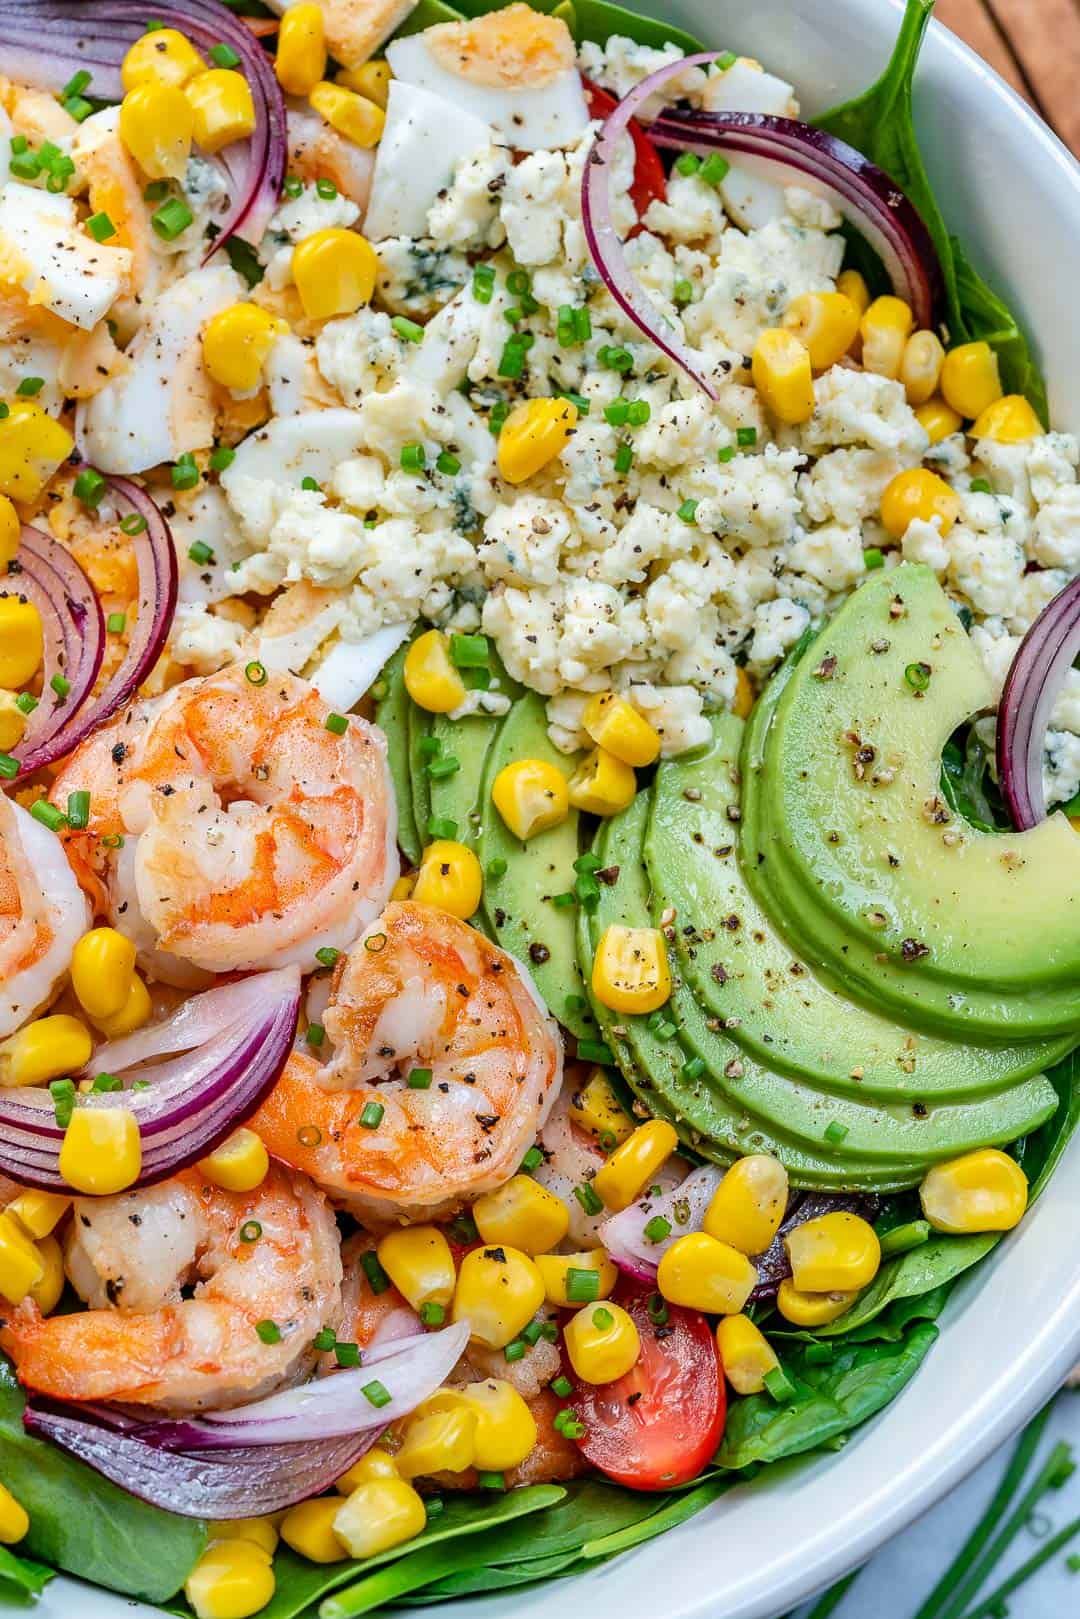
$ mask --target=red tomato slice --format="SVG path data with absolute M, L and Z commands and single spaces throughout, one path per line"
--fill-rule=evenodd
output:
M 639 217 L 643 216 L 653 200 L 666 200 L 666 176 L 659 154 L 636 119 L 631 121 L 629 128 L 635 151 L 635 171 L 630 193 Z M 584 79 L 584 86 L 590 117 L 604 121 L 615 109 L 617 101 L 610 93 Z
M 714 1336 L 702 1313 L 668 1304 L 667 1324 L 658 1329 L 649 1318 L 646 1302 L 654 1290 L 623 1280 L 614 1297 L 633 1317 L 641 1338 L 641 1355 L 634 1369 L 616 1382 L 600 1386 L 577 1383 L 571 1406 L 587 1431 L 578 1444 L 588 1460 L 611 1478 L 627 1487 L 649 1491 L 683 1483 L 695 1477 L 715 1453 L 723 1432 L 726 1414 L 725 1388 Z

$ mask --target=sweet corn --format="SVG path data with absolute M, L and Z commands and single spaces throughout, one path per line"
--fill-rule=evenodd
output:
M 920 1199 L 925 1217 L 936 1230 L 947 1233 L 964 1234 L 1012 1229 L 1021 1219 L 1027 1207 L 1028 1185 L 1024 1172 L 1012 1158 L 994 1147 L 974 1151 L 934 1167 L 922 1181 Z
M 474 1465 L 476 1457 L 477 1414 L 460 1400 L 441 1409 L 417 1413 L 406 1425 L 403 1441 L 395 1457 L 399 1475 L 408 1480 L 442 1471 L 461 1472 Z
M 578 413 L 573 401 L 543 397 L 522 402 L 509 413 L 499 435 L 497 457 L 499 474 L 505 481 L 515 485 L 525 482 L 562 453 L 576 428 Z
M 891 295 L 877 298 L 866 309 L 860 321 L 860 333 L 862 340 L 862 362 L 865 370 L 894 379 L 899 377 L 905 348 L 913 326 L 913 316 L 909 304 Z
M 206 64 L 197 50 L 183 34 L 172 28 L 159 28 L 141 35 L 127 51 L 121 65 L 121 81 L 126 93 L 145 83 L 160 84 L 181 88 L 194 75 L 205 70 Z
M 21 523 L 17 512 L 10 498 L 5 495 L 0 497 L 0 576 L 4 573 L 15 558 L 19 547 L 21 532 Z
M 754 686 L 746 672 L 742 667 L 736 667 L 736 688 L 732 708 L 733 713 L 740 718 L 748 718 L 753 708 L 755 700 Z
M 377 1247 L 378 1260 L 394 1285 L 416 1312 L 426 1305 L 449 1306 L 456 1284 L 456 1273 L 452 1251 L 442 1231 L 435 1225 L 426 1224 L 395 1229 L 382 1238 Z
M 29 1235 L 38 1240 L 50 1235 L 71 1206 L 71 1200 L 67 1197 L 41 1190 L 26 1189 L 7 1206 L 6 1212 L 14 1216 Z
M 409 696 L 419 707 L 429 712 L 446 713 L 460 706 L 465 700 L 467 693 L 462 677 L 451 660 L 447 638 L 440 630 L 432 629 L 419 636 L 409 646 L 404 662 L 404 683 Z
M 607 1299 L 614 1289 L 618 1278 L 618 1269 L 602 1247 L 586 1252 L 538 1255 L 535 1261 L 544 1282 L 546 1299 L 549 1304 L 565 1308 L 581 1303 L 581 1292 L 571 1299 L 570 1292 L 571 1283 L 579 1289 L 584 1278 L 570 1276 L 571 1272 L 595 1272 L 596 1282 L 588 1287 L 595 1300 Z
M 952 348 L 946 355 L 941 374 L 941 392 L 950 407 L 965 418 L 977 418 L 1003 394 L 999 372 L 997 355 L 986 341 L 975 341 Z
M 231 69 L 213 69 L 192 78 L 184 89 L 194 118 L 194 141 L 204 153 L 213 154 L 225 146 L 251 135 L 256 127 L 254 104 L 249 84 L 241 73 Z
M 859 331 L 861 310 L 844 292 L 809 292 L 798 296 L 789 304 L 782 321 L 783 328 L 792 333 L 808 349 L 812 370 L 825 371 L 847 354 Z
M 591 981 L 593 992 L 601 1003 L 613 1010 L 626 1013 L 648 1013 L 664 1005 L 670 998 L 672 985 L 664 938 L 660 929 L 645 927 L 631 928 L 612 923 L 605 930 L 598 944 L 594 960 Z
M 660 735 L 628 700 L 610 691 L 596 694 L 589 698 L 582 715 L 582 727 L 598 746 L 628 765 L 642 767 L 652 764 L 659 756 L 661 745 Z
M 129 989 L 128 997 L 120 1011 L 111 1017 L 94 1020 L 98 1029 L 109 1039 L 115 1039 L 128 1034 L 143 1026 L 151 1019 L 152 1007 L 150 996 L 145 984 L 138 974 L 134 974 Z
M 275 74 L 284 91 L 293 96 L 308 96 L 323 78 L 326 70 L 327 56 L 322 6 L 303 0 L 298 4 L 292 5 L 283 13 L 279 27 L 275 61 Z
M 609 1301 L 601 1304 L 590 1303 L 578 1311 L 564 1327 L 564 1340 L 567 1353 L 576 1375 L 583 1381 L 595 1385 L 613 1382 L 631 1370 L 640 1356 L 640 1338 L 634 1319 L 618 1304 Z
M 939 475 L 924 468 L 914 468 L 902 472 L 893 477 L 882 493 L 880 512 L 882 524 L 893 539 L 902 539 L 912 521 L 917 519 L 927 523 L 936 519 L 939 533 L 945 536 L 952 527 L 960 514 L 960 501 L 956 493 Z
M 287 324 L 251 302 L 240 302 L 216 313 L 205 326 L 202 336 L 202 350 L 205 367 L 212 378 L 227 389 L 239 393 L 250 393 L 262 383 L 264 365 L 278 337 L 288 330 Z
M 759 1328 L 744 1314 L 728 1315 L 717 1324 L 716 1341 L 724 1372 L 733 1389 L 741 1396 L 763 1392 L 765 1376 L 779 1366 L 778 1358 Z
M 46 1236 L 38 1242 L 37 1249 L 43 1268 L 42 1277 L 30 1288 L 30 1295 L 36 1304 L 42 1316 L 48 1316 L 59 1302 L 65 1283 L 63 1256 L 59 1243 L 54 1236 Z
M 987 438 L 1004 443 L 1025 442 L 1042 434 L 1042 425 L 1034 409 L 1024 397 L 1016 394 L 1004 396 L 991 404 L 981 413 L 970 430 L 973 438 Z
M 124 1190 L 137 1180 L 141 1167 L 141 1141 L 138 1122 L 134 1114 L 127 1108 L 82 1106 L 75 1108 L 66 1130 L 59 1156 L 59 1172 L 64 1181 L 76 1191 L 87 1195 L 104 1196 Z
M 294 249 L 291 262 L 292 272 L 305 314 L 310 319 L 323 319 L 350 314 L 369 303 L 373 293 L 378 269 L 378 259 L 372 246 L 354 230 L 329 227 L 304 238 Z
M 274 1595 L 276 1584 L 271 1561 L 261 1547 L 247 1539 L 231 1539 L 212 1544 L 202 1555 L 185 1583 L 184 1594 L 198 1619 L 246 1619 L 266 1606 Z
M 908 403 L 914 407 L 925 404 L 934 395 L 939 383 L 945 355 L 944 349 L 936 334 L 928 330 L 921 330 L 913 334 L 905 344 L 898 378 L 904 386 Z
M 500 771 L 492 785 L 492 799 L 502 819 L 514 836 L 523 842 L 564 821 L 569 813 L 569 796 L 567 779 L 555 765 L 539 759 L 524 759 L 506 766 Z
M 25 1536 L 29 1528 L 29 1518 L 24 1508 L 4 1485 L 0 1483 L 0 1544 L 15 1544 Z
M 377 1446 L 369 1450 L 356 1464 L 337 1480 L 335 1488 L 340 1495 L 347 1496 L 360 1486 L 378 1479 L 399 1477 L 395 1459 L 385 1450 Z
M 609 1151 L 623 1142 L 633 1133 L 634 1123 L 622 1104 L 604 1068 L 597 1067 L 592 1069 L 584 1085 L 573 1092 L 568 1109 L 570 1120 L 581 1129 L 594 1136 L 605 1149 Z
M 7 414 L 0 423 L 0 493 L 20 501 L 29 502 L 36 499 L 59 466 L 75 449 L 72 434 L 31 398 L 17 398 L 9 402 Z
M 808 421 L 814 410 L 813 378 L 810 353 L 800 340 L 782 327 L 766 328 L 760 333 L 753 350 L 751 373 L 754 384 L 764 405 L 782 423 L 793 425 Z
M 807 1221 L 791 1230 L 784 1240 L 792 1271 L 793 1286 L 800 1292 L 816 1293 L 853 1292 L 867 1286 L 880 1269 L 881 1253 L 878 1237 L 868 1222 L 855 1214 L 844 1212 L 832 1212 Z
M 401 901 L 409 899 L 412 895 L 416 880 L 415 873 L 410 873 L 397 878 L 391 890 L 391 899 L 395 901 Z
M 41 1086 L 81 1068 L 89 1061 L 92 1050 L 92 1039 L 84 1024 L 74 1017 L 64 1014 L 54 1014 L 32 1021 L 0 1045 L 0 1086 Z
M 234 1131 L 210 1154 L 198 1163 L 198 1167 L 203 1176 L 214 1185 L 233 1192 L 249 1192 L 260 1186 L 269 1171 L 269 1156 L 261 1138 L 250 1129 L 240 1127 Z
M 388 102 L 388 93 L 392 75 L 389 63 L 382 59 L 367 61 L 358 67 L 342 69 L 335 76 L 335 82 L 366 97 L 385 110 Z
M 45 1273 L 45 1262 L 39 1249 L 29 1238 L 11 1215 L 6 1211 L 0 1213 L 0 1294 L 12 1304 L 17 1304 L 43 1280 Z
M 780 1284 L 777 1296 L 777 1306 L 781 1315 L 794 1325 L 807 1328 L 813 1328 L 831 1323 L 848 1310 L 857 1296 L 856 1292 L 809 1293 L 798 1290 L 790 1278 L 786 1278 Z
M 603 817 L 608 817 L 621 813 L 633 800 L 638 789 L 633 768 L 602 748 L 595 748 L 583 760 L 571 777 L 568 785 L 569 803 L 577 809 Z
M 195 125 L 193 110 L 185 91 L 174 84 L 147 80 L 138 84 L 125 95 L 120 107 L 118 128 L 121 140 L 144 174 L 150 179 L 183 178 L 190 155 Z
M 239 1539 L 249 1541 L 262 1548 L 267 1557 L 272 1557 L 277 1549 L 279 1537 L 274 1518 L 269 1516 L 247 1519 L 212 1521 L 208 1525 L 210 1543 Z
M 412 891 L 412 897 L 417 903 L 431 906 L 466 921 L 474 915 L 479 906 L 482 892 L 482 870 L 475 852 L 466 845 L 448 840 L 438 840 L 425 848 Z
M 94 1019 L 113 1017 L 123 1009 L 128 999 L 135 967 L 136 951 L 134 943 L 112 927 L 102 926 L 89 931 L 79 939 L 73 950 L 70 968 L 72 987 L 83 1009 Z
M 569 1211 L 561 1199 L 526 1174 L 517 1174 L 497 1190 L 482 1195 L 473 1205 L 473 1217 L 482 1240 L 489 1245 L 510 1244 L 531 1255 L 549 1252 L 566 1236 L 569 1224 Z
M 661 1255 L 657 1272 L 657 1285 L 663 1297 L 670 1302 L 711 1313 L 738 1314 L 743 1310 L 758 1279 L 757 1270 L 747 1257 L 734 1248 L 700 1230 L 680 1237 Z
M 849 299 L 856 307 L 860 316 L 865 312 L 871 302 L 869 290 L 863 276 L 857 270 L 849 269 L 841 272 L 836 281 L 836 290 Z
M 280 1527 L 281 1538 L 297 1553 L 312 1562 L 323 1564 L 344 1560 L 349 1554 L 344 1544 L 334 1531 L 334 1520 L 341 1507 L 341 1499 L 334 1496 L 306 1500 L 293 1507 L 285 1514 Z
M 626 1208 L 635 1200 L 657 1171 L 676 1149 L 679 1140 L 673 1127 L 666 1121 L 654 1119 L 639 1126 L 615 1151 L 597 1172 L 592 1183 L 593 1189 L 608 1208 L 616 1212 Z
M 737 1160 L 725 1174 L 704 1215 L 703 1228 L 708 1234 L 747 1255 L 762 1254 L 770 1245 L 784 1216 L 788 1200 L 788 1177 L 784 1165 L 774 1156 L 767 1154 L 751 1154 Z
M 517 1248 L 502 1245 L 471 1250 L 461 1261 L 451 1317 L 456 1321 L 468 1320 L 473 1340 L 492 1349 L 501 1349 L 518 1335 L 538 1311 L 545 1298 L 544 1280 L 534 1260 Z
M 960 430 L 963 424 L 963 418 L 948 405 L 940 395 L 936 395 L 924 404 L 917 407 L 914 413 L 917 420 L 927 434 L 932 445 Z
M 462 1399 L 476 1419 L 474 1465 L 481 1470 L 499 1472 L 518 1465 L 531 1453 L 537 1441 L 537 1425 L 525 1400 L 508 1381 L 496 1379 L 466 1384 L 461 1390 Z
M 0 595 L 0 685 L 9 689 L 24 686 L 32 680 L 41 666 L 44 653 L 44 636 L 41 616 L 37 607 L 32 601 L 14 594 Z
M 426 1514 L 423 1500 L 408 1482 L 400 1478 L 377 1478 L 359 1486 L 340 1506 L 334 1520 L 334 1528 L 352 1556 L 359 1558 L 373 1556 L 414 1538 L 425 1528 Z
M 27 724 L 27 715 L 19 708 L 14 691 L 0 690 L 0 752 L 9 753 L 23 738 Z
M 382 136 L 386 119 L 385 110 L 375 102 L 340 84 L 323 80 L 312 89 L 308 98 L 310 105 L 329 125 L 350 142 L 362 148 L 370 148 L 376 145 Z

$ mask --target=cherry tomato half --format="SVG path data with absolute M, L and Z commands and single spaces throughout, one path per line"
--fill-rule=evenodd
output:
M 635 118 L 630 124 L 629 131 L 635 148 L 635 171 L 630 193 L 640 220 L 653 200 L 666 200 L 666 176 L 659 154 Z M 617 100 L 605 90 L 585 79 L 584 86 L 590 118 L 604 120 L 615 110 Z
M 726 1414 L 725 1388 L 714 1336 L 705 1317 L 699 1312 L 669 1304 L 667 1324 L 658 1328 L 650 1318 L 646 1304 L 654 1289 L 623 1280 L 614 1297 L 633 1317 L 641 1338 L 641 1353 L 635 1368 L 614 1383 L 598 1386 L 577 1382 L 571 1405 L 587 1431 L 578 1444 L 588 1460 L 611 1478 L 627 1487 L 648 1490 L 681 1484 L 696 1476 L 715 1453 L 723 1432 Z

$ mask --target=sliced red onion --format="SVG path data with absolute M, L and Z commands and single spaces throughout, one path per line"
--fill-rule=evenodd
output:
M 701 1229 L 704 1214 L 723 1177 L 723 1171 L 715 1166 L 705 1166 L 690 1173 L 681 1183 L 657 1196 L 641 1200 L 603 1222 L 597 1230 L 597 1237 L 619 1269 L 641 1282 L 654 1283 L 660 1258 L 679 1237 Z M 671 1234 L 659 1242 L 649 1240 L 645 1233 L 646 1226 L 657 1217 L 667 1220 Z
M 104 656 L 105 626 L 98 598 L 85 572 L 65 546 L 41 530 L 25 525 L 21 530 L 16 570 L 0 581 L 0 588 L 26 596 L 40 611 L 44 633 L 44 680 L 41 700 L 31 714 L 22 741 L 11 751 L 26 774 L 51 762 L 67 751 L 63 738 L 89 698 Z M 59 695 L 51 683 L 55 677 L 67 681 L 67 691 Z
M 1047 815 L 1043 777 L 1043 758 L 1046 734 L 1050 717 L 1080 650 L 1080 579 L 1074 580 L 1046 606 L 1028 630 L 1014 658 L 1005 683 L 998 714 L 996 748 L 999 780 L 1010 815 L 1017 830 L 1028 830 L 1043 820 Z
M 796 1193 L 793 1197 L 777 1234 L 769 1248 L 753 1260 L 758 1276 L 758 1282 L 751 1296 L 755 1300 L 773 1297 L 781 1281 L 791 1276 L 791 1268 L 784 1242 L 785 1237 L 795 1228 L 828 1213 L 846 1212 L 856 1214 L 871 1222 L 876 1216 L 881 1201 L 873 1194 Z

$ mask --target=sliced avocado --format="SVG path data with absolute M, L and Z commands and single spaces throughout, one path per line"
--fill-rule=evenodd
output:
M 973 1046 L 912 1031 L 833 992 L 784 941 L 749 891 L 738 860 L 739 755 L 745 726 L 735 715 L 714 716 L 712 744 L 702 753 L 660 765 L 654 781 L 645 855 L 652 892 L 675 911 L 674 936 L 683 976 L 706 1013 L 722 1020 L 731 1040 L 760 1061 L 828 1090 L 890 1101 L 939 1100 L 1011 1085 L 1054 1064 L 1073 1041 L 1069 1037 L 1017 1046 Z
M 429 794 L 432 816 L 454 820 L 458 824 L 458 840 L 472 847 L 476 843 L 480 822 L 480 802 L 488 751 L 502 723 L 503 715 L 479 712 L 455 720 L 444 714 L 431 715 L 430 735 L 439 745 L 438 760 L 457 759 L 459 769 L 449 776 L 429 775 Z M 493 649 L 489 653 L 491 674 L 497 689 L 514 701 L 521 695 L 521 688 L 508 678 Z
M 568 774 L 568 761 L 554 747 L 547 734 L 545 701 L 532 691 L 517 701 L 507 714 L 489 750 L 483 781 L 477 851 L 484 873 L 483 910 L 497 943 L 527 966 L 540 993 L 553 1015 L 578 1039 L 596 1038 L 595 1023 L 588 1011 L 577 958 L 572 907 L 558 908 L 552 903 L 554 896 L 572 891 L 575 879 L 574 862 L 578 855 L 578 812 L 572 809 L 564 821 L 522 844 L 507 828 L 492 800 L 492 784 L 503 767 L 520 759 L 543 759 Z M 491 876 L 492 863 L 504 866 L 501 875 Z
M 411 703 L 404 685 L 404 662 L 407 646 L 401 646 L 388 661 L 375 684 L 376 697 L 375 720 L 386 736 L 388 749 L 388 767 L 397 807 L 397 842 L 410 864 L 414 866 L 419 862 L 421 847 L 413 810 L 409 751 L 408 716 Z

